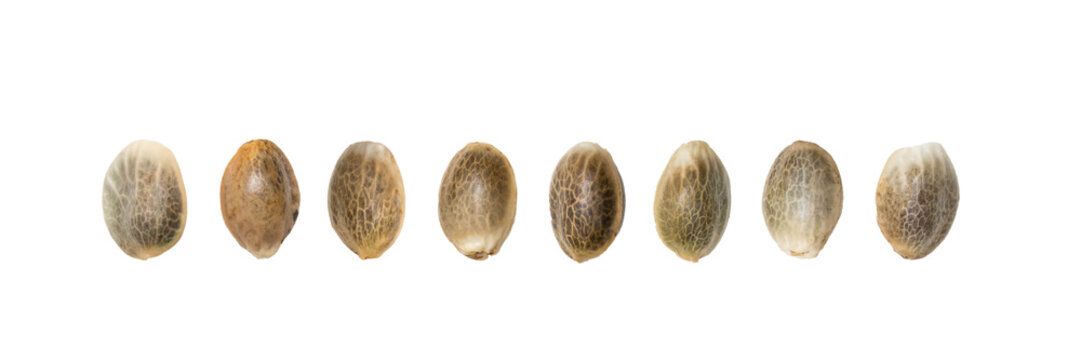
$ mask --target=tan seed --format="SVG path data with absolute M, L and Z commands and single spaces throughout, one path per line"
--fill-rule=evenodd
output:
M 780 153 L 771 167 L 764 190 L 762 204 L 764 218 L 771 235 L 781 250 L 790 255 L 803 258 L 814 258 L 824 246 L 837 223 L 841 214 L 843 199 L 843 190 L 839 171 L 831 155 L 816 144 L 797 140 Z
M 700 141 L 694 141 L 682 145 L 671 157 L 659 181 L 655 196 L 654 213 L 657 231 L 665 245 L 683 259 L 694 262 L 707 255 L 717 246 L 726 227 L 730 212 L 730 185 L 727 173 L 720 159 L 707 143 Z
M 580 263 L 600 255 L 609 247 L 620 230 L 624 217 L 625 203 L 624 186 L 618 170 L 609 152 L 595 143 L 583 142 L 573 147 L 561 158 L 553 174 L 550 187 L 550 207 L 553 231 L 563 251 L 574 260 Z
M 880 229 L 896 253 L 907 259 L 920 259 L 931 253 L 946 237 L 953 223 L 959 203 L 959 185 L 954 167 L 944 148 L 935 142 L 918 146 L 899 149 L 890 156 L 882 173 L 876 190 L 877 219 Z
M 220 193 L 222 215 L 227 227 L 241 246 L 257 258 L 269 258 L 277 252 L 284 239 L 291 231 L 298 216 L 300 196 L 296 178 L 290 163 L 281 149 L 269 140 L 252 140 L 242 145 L 228 164 L 222 179 Z
M 405 207 L 404 189 L 400 172 L 393 155 L 383 144 L 372 142 L 359 142 L 351 145 L 341 155 L 332 174 L 328 194 L 328 208 L 332 226 L 346 246 L 362 259 L 376 258 L 382 255 L 394 242 L 402 227 Z
M 478 260 L 484 260 L 490 255 L 497 254 L 508 235 L 515 220 L 517 192 L 514 172 L 507 158 L 494 146 L 480 142 L 467 145 L 454 156 L 444 174 L 439 193 L 439 220 L 445 234 L 452 244 L 465 256 Z
M 186 220 L 186 192 L 179 167 L 172 152 L 157 142 L 142 140 L 131 143 L 118 154 L 107 171 L 103 192 L 103 208 L 105 221 L 111 235 L 119 247 L 128 255 L 143 260 L 160 255 L 176 244 L 183 232 Z

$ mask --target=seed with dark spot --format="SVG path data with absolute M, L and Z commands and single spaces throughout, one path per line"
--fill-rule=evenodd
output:
M 220 195 L 223 219 L 232 234 L 239 244 L 257 258 L 267 258 L 274 255 L 293 227 L 299 210 L 300 196 L 296 178 L 290 163 L 281 149 L 269 140 L 253 140 L 242 145 L 228 164 L 222 179 Z

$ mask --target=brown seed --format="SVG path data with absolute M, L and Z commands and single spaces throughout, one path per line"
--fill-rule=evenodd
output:
M 877 219 L 880 229 L 896 253 L 907 259 L 920 259 L 931 253 L 946 237 L 955 218 L 959 202 L 959 186 L 957 176 L 951 161 L 943 147 L 935 142 L 918 146 L 899 149 L 890 156 L 882 173 L 876 190 Z
M 118 154 L 109 168 L 104 182 L 103 199 L 104 218 L 111 235 L 119 247 L 128 255 L 143 260 L 160 255 L 176 244 L 183 232 L 186 220 L 186 193 L 178 164 L 171 151 L 157 142 L 142 140 L 131 143 Z
M 763 214 L 770 233 L 781 250 L 790 255 L 803 258 L 814 258 L 824 246 L 837 223 L 841 214 L 843 199 L 843 192 L 840 174 L 836 164 L 830 154 L 814 143 L 797 141 L 782 151 L 773 164 L 767 178 L 762 201 Z
M 654 213 L 657 231 L 665 245 L 683 259 L 694 262 L 707 255 L 717 246 L 726 227 L 730 212 L 730 185 L 727 173 L 720 159 L 707 143 L 700 141 L 694 141 L 682 145 L 672 156 L 659 181 L 655 196 Z
M 492 145 L 476 142 L 467 145 L 454 156 L 444 174 L 439 193 L 439 220 L 445 234 L 452 244 L 465 256 L 478 260 L 484 260 L 490 255 L 496 255 L 508 235 L 515 220 L 517 191 L 513 169 L 505 156 Z
M 328 195 L 328 207 L 332 226 L 345 244 L 362 259 L 376 258 L 383 254 L 394 242 L 402 227 L 405 206 L 404 189 L 400 172 L 393 155 L 383 144 L 371 142 L 357 142 L 348 147 L 339 158 L 332 175 Z
M 625 200 L 623 183 L 618 170 L 609 152 L 595 143 L 583 142 L 573 147 L 561 158 L 553 174 L 550 189 L 550 207 L 553 231 L 563 251 L 574 260 L 580 263 L 598 256 L 608 248 L 620 230 L 624 218 Z
M 284 239 L 290 232 L 298 216 L 300 196 L 294 172 L 284 153 L 270 140 L 252 140 L 242 145 L 228 164 L 223 176 L 220 191 L 222 215 L 227 226 L 240 245 L 257 258 L 268 258 L 277 252 Z

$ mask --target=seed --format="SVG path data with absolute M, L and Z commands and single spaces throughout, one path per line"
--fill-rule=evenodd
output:
M 179 167 L 172 152 L 158 142 L 140 140 L 131 143 L 118 154 L 107 171 L 103 192 L 103 209 L 105 222 L 115 242 L 127 255 L 143 260 L 160 255 L 176 244 L 183 232 L 186 220 L 186 192 Z
M 671 157 L 658 184 L 655 197 L 654 214 L 658 233 L 665 245 L 683 259 L 694 262 L 707 255 L 717 246 L 728 222 L 730 211 L 730 185 L 727 173 L 719 158 L 706 142 L 694 141 L 682 145 Z
M 580 263 L 598 256 L 608 248 L 618 233 L 623 221 L 625 206 L 624 186 L 618 170 L 609 152 L 595 143 L 582 142 L 570 149 L 560 160 L 553 174 L 550 189 L 550 207 L 553 231 L 563 251 L 574 260 Z
M 781 152 L 771 167 L 764 190 L 762 204 L 764 218 L 771 235 L 781 250 L 793 256 L 804 258 L 814 258 L 824 246 L 837 223 L 842 211 L 843 193 L 841 179 L 838 168 L 830 154 L 816 144 L 802 141 L 796 141 Z
M 899 149 L 890 156 L 881 175 L 876 191 L 877 219 L 880 229 L 896 253 L 907 259 L 920 259 L 931 253 L 946 237 L 953 223 L 959 203 L 959 185 L 954 167 L 944 148 L 939 143 L 930 143 L 918 146 Z
M 467 145 L 453 157 L 443 177 L 439 193 L 439 220 L 445 234 L 450 241 L 463 255 L 478 260 L 484 260 L 490 255 L 497 254 L 510 231 L 515 218 L 517 193 L 514 172 L 507 158 L 494 146 L 483 143 L 472 143 Z
M 296 178 L 290 163 L 281 149 L 269 140 L 252 140 L 242 145 L 228 164 L 223 175 L 220 192 L 222 215 L 227 227 L 239 244 L 257 258 L 269 258 L 277 252 L 284 239 L 291 231 L 298 216 L 300 196 Z
M 372 142 L 359 142 L 351 145 L 341 155 L 332 174 L 328 194 L 328 207 L 332 226 L 347 247 L 363 259 L 376 258 L 383 254 L 394 242 L 402 227 L 405 207 L 404 189 L 400 172 L 393 155 L 383 144 Z

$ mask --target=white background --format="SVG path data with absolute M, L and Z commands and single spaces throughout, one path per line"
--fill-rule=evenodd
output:
M 8 1 L 0 3 L 0 150 L 3 162 L 0 249 L 0 358 L 147 358 L 622 357 L 882 358 L 921 357 L 1078 357 L 1079 279 L 1077 120 L 1081 119 L 1081 12 L 1076 1 L 381 1 L 377 2 L 261 1 Z M 105 171 L 116 154 L 132 140 L 159 140 L 175 153 L 186 183 L 189 216 L 184 236 L 172 250 L 144 263 L 118 250 L 102 221 L 101 194 Z M 892 150 L 930 141 L 942 142 L 954 162 L 961 184 L 960 208 L 952 232 L 936 251 L 923 260 L 906 261 L 894 253 L 875 224 L 874 192 L 881 169 Z M 776 154 L 798 138 L 818 143 L 831 153 L 843 173 L 845 208 L 835 232 L 817 259 L 801 260 L 782 254 L 767 233 L 759 205 L 764 179 Z M 451 156 L 470 141 L 487 141 L 502 150 L 514 165 L 519 191 L 517 221 L 500 254 L 480 263 L 458 254 L 441 232 L 436 212 L 439 181 Z M 383 142 L 394 152 L 406 185 L 407 211 L 399 239 L 381 258 L 362 262 L 341 243 L 329 224 L 325 196 L 334 162 L 350 143 L 366 140 Z M 680 144 L 697 138 L 709 142 L 729 170 L 733 200 L 730 223 L 718 248 L 698 264 L 681 261 L 658 240 L 652 216 L 653 191 L 669 156 Z M 258 261 L 237 245 L 221 219 L 218 188 L 225 165 L 243 141 L 270 138 L 284 150 L 294 167 L 303 197 L 298 222 L 276 256 Z M 611 151 L 626 183 L 627 218 L 612 247 L 600 257 L 579 265 L 562 254 L 551 231 L 547 195 L 551 172 L 566 149 L 588 139 Z

